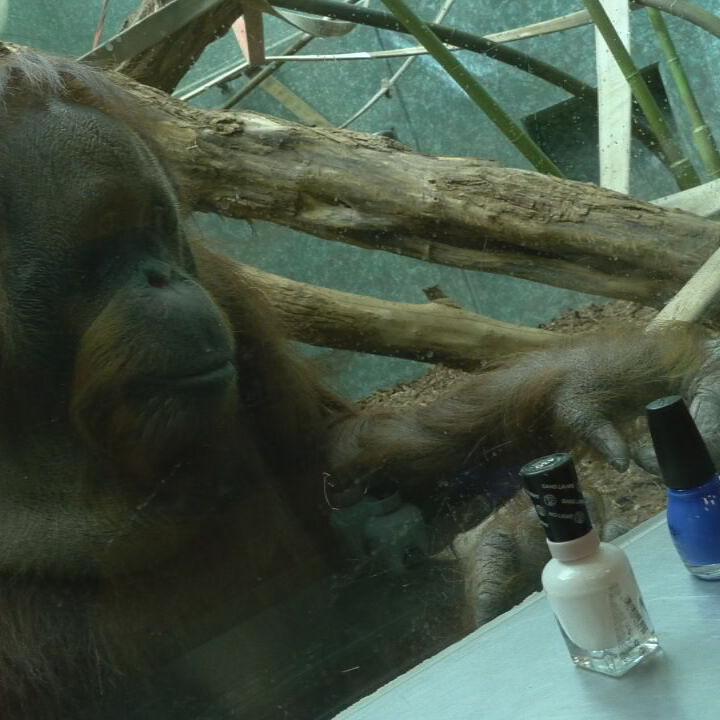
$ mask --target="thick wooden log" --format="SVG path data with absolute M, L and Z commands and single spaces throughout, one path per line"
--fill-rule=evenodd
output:
M 324 238 L 456 267 L 509 275 L 586 293 L 662 306 L 712 253 L 720 241 L 719 224 L 678 210 L 661 208 L 594 185 L 544 176 L 527 170 L 504 168 L 476 158 L 436 157 L 418 154 L 391 140 L 343 130 L 309 127 L 258 114 L 198 110 L 147 87 L 121 79 L 137 97 L 168 113 L 158 138 L 184 182 L 193 209 L 238 218 L 267 220 Z

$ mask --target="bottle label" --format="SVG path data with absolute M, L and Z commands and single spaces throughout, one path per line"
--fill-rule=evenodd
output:
M 646 610 L 641 596 L 634 598 L 628 594 L 622 592 L 619 585 L 615 585 L 610 588 L 610 603 L 616 635 L 619 640 L 640 636 L 645 637 L 650 631 Z
M 639 592 L 629 592 L 626 583 L 615 583 L 595 593 L 578 597 L 547 597 L 559 623 L 567 636 L 575 645 L 586 650 L 607 650 L 635 641 L 640 645 L 652 631 L 647 612 Z

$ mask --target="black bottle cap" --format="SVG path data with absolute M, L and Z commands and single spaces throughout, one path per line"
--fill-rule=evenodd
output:
M 579 487 L 576 472 L 571 456 L 566 453 L 555 453 L 535 460 L 525 465 L 520 471 L 528 495 L 532 501 L 549 540 L 553 542 L 567 542 L 586 535 L 592 528 L 585 501 Z
M 716 473 L 716 469 L 700 433 L 695 424 L 683 399 L 678 396 L 669 396 L 655 401 L 645 406 L 648 424 L 656 455 L 664 482 L 670 489 L 685 490 L 700 486 L 711 480 Z

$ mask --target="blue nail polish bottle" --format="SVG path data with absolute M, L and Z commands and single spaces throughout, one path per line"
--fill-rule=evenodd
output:
M 678 552 L 689 572 L 699 578 L 709 580 L 720 580 L 720 479 L 703 440 L 683 400 L 678 396 L 671 396 L 654 401 L 647 406 L 646 411 L 650 432 L 663 479 L 668 488 L 667 520 L 671 536 Z

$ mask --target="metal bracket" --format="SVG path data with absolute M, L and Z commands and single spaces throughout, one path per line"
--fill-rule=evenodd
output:
M 246 2 L 243 6 L 243 15 L 231 26 L 249 66 L 259 66 L 265 64 L 265 39 L 263 19 L 263 12 L 254 3 Z
M 284 21 L 294 27 L 316 37 L 338 37 L 346 35 L 356 27 L 355 23 L 346 21 L 334 20 L 327 18 L 319 18 L 292 11 L 281 11 L 275 8 L 266 0 L 246 0 L 245 6 L 253 6 Z M 357 7 L 367 7 L 370 0 L 361 0 L 357 3 Z

